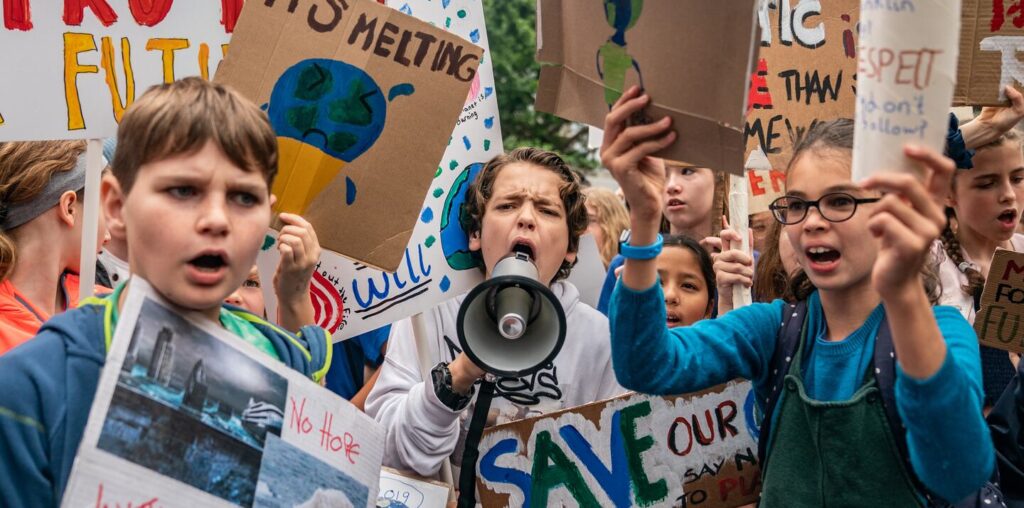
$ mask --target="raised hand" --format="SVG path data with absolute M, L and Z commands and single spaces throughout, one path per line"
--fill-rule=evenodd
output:
M 943 210 L 944 197 L 948 194 L 955 169 L 953 161 L 930 149 L 909 146 L 904 149 L 906 155 L 920 164 L 924 171 L 923 181 L 910 174 L 888 173 L 876 174 L 861 183 L 865 188 L 888 193 L 878 203 L 870 208 L 869 231 L 877 241 L 879 249 L 871 277 L 873 287 L 878 292 L 885 307 L 896 353 L 904 373 L 913 379 L 927 379 L 937 373 L 945 360 L 947 348 L 921 280 L 921 269 L 928 260 L 931 246 L 944 228 L 946 219 Z
M 741 244 L 741 238 L 738 232 L 728 227 L 721 232 L 722 251 L 716 255 L 713 264 L 718 292 L 718 315 L 720 316 L 734 309 L 733 294 L 733 287 L 738 284 L 748 287 L 752 286 L 754 273 L 752 257 L 744 251 L 737 249 Z
M 274 277 L 274 287 L 279 303 L 279 324 L 289 330 L 296 331 L 302 326 L 314 324 L 314 312 L 310 296 L 310 284 L 313 272 L 319 260 L 321 249 L 314 229 L 305 219 L 295 214 L 283 213 L 278 217 L 286 224 L 281 230 L 278 239 L 278 248 L 282 257 Z
M 671 118 L 667 117 L 646 125 L 627 126 L 627 120 L 642 111 L 650 102 L 649 96 L 641 93 L 639 88 L 635 86 L 625 92 L 615 104 L 605 119 L 601 158 L 603 165 L 608 169 L 619 184 L 630 207 L 631 216 L 648 221 L 656 221 L 660 218 L 665 176 L 665 167 L 662 159 L 651 157 L 652 154 L 669 146 L 677 137 L 671 129 Z
M 1024 119 L 1024 96 L 1011 85 L 1007 85 L 1004 92 L 1011 105 L 1004 107 L 984 107 L 976 118 L 965 124 L 961 128 L 965 143 L 968 148 L 978 148 L 994 141 L 1001 135 L 1011 129 Z
M 907 146 L 904 151 L 908 157 L 918 162 L 924 170 L 923 182 L 913 175 L 904 173 L 881 173 L 873 175 L 862 183 L 863 188 L 880 191 L 886 194 L 876 205 L 870 207 L 871 217 L 868 224 L 870 232 L 878 242 L 879 249 L 872 275 L 872 284 L 884 300 L 921 288 L 920 271 L 928 259 L 932 244 L 939 236 L 945 227 L 946 219 L 943 209 L 943 202 L 949 191 L 955 168 L 953 161 L 939 153 L 924 147 Z

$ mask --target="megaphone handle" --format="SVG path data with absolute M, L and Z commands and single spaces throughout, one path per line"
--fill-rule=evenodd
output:
M 483 430 L 486 424 L 496 385 L 485 377 L 481 382 L 479 393 L 477 397 L 470 425 L 465 442 L 458 487 L 459 491 L 458 508 L 473 508 L 476 504 L 476 467 L 479 456 L 479 446 Z

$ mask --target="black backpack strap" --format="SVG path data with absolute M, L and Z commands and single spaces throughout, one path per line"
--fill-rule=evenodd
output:
M 759 433 L 758 446 L 758 462 L 763 466 L 771 433 L 772 416 L 782 391 L 783 384 L 793 357 L 798 349 L 807 310 L 806 301 L 801 301 L 796 304 L 788 304 L 783 307 L 783 319 L 778 334 L 773 355 L 769 365 L 768 382 L 766 386 L 768 391 L 763 402 L 763 419 Z
M 895 439 L 899 454 L 905 468 L 916 488 L 924 495 L 928 506 L 951 506 L 930 492 L 917 477 L 912 466 L 906 439 L 906 429 L 898 412 L 895 396 L 896 366 L 895 351 L 891 331 L 888 325 L 887 318 L 883 317 L 876 336 L 875 348 L 872 363 L 880 396 L 891 433 Z

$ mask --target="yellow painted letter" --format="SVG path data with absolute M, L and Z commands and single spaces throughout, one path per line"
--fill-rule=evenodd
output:
M 122 101 L 117 81 L 116 70 L 114 62 L 114 52 L 110 36 L 104 36 L 101 40 L 102 56 L 101 65 L 104 69 L 108 86 L 110 90 L 114 115 L 116 120 L 120 122 L 126 108 L 133 103 L 135 96 L 135 85 L 132 65 L 130 58 L 131 53 L 129 40 L 126 36 L 121 39 L 122 60 L 125 78 L 125 94 L 124 101 Z
M 170 83 L 174 81 L 174 51 L 189 48 L 189 41 L 186 39 L 164 38 L 155 38 L 149 40 L 146 47 L 148 51 L 158 50 L 162 52 L 163 72 L 164 83 Z
M 83 130 L 85 126 L 77 84 L 77 76 L 81 73 L 98 73 L 98 67 L 94 65 L 81 65 L 77 59 L 80 53 L 97 50 L 94 38 L 90 33 L 64 33 L 64 81 L 66 101 L 68 112 L 68 130 Z

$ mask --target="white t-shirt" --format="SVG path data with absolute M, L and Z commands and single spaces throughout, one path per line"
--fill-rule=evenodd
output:
M 933 252 L 939 264 L 939 276 L 941 284 L 941 293 L 939 304 L 956 307 L 969 322 L 973 324 L 975 319 L 974 298 L 963 291 L 962 287 L 968 283 L 967 277 L 947 254 L 940 241 L 936 240 L 933 246 Z M 1024 252 L 1024 234 L 1015 233 L 1010 241 L 1014 252 Z M 964 261 L 973 262 L 964 251 Z
M 432 381 L 421 378 L 411 318 L 393 324 L 381 373 L 366 402 L 366 413 L 382 424 L 387 432 L 384 457 L 384 466 L 415 471 L 424 476 L 434 476 L 446 457 L 454 455 L 452 465 L 457 469 L 461 455 L 461 448 L 474 407 L 472 402 L 464 411 L 454 412 L 440 402 L 434 393 Z M 616 380 L 611 364 L 609 323 L 605 316 L 579 300 L 579 291 L 571 284 L 560 280 L 550 287 L 562 305 L 566 315 L 567 333 L 563 347 L 551 365 L 526 378 L 503 378 L 498 381 L 488 420 L 489 425 L 504 423 L 607 399 L 626 393 Z M 459 306 L 464 299 L 463 295 L 424 313 L 430 367 L 442 362 L 451 362 L 461 352 L 456 329 Z

